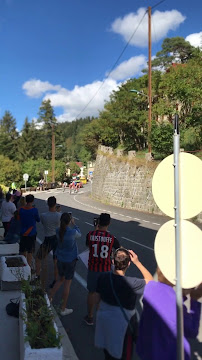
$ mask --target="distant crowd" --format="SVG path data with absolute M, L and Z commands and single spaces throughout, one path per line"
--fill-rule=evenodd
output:
M 86 236 L 86 246 L 89 250 L 87 281 L 88 294 L 87 299 L 87 313 L 84 319 L 87 326 L 94 326 L 94 319 L 96 315 L 95 330 L 95 346 L 102 349 L 105 360 L 114 360 L 118 359 L 127 360 L 132 359 L 134 347 L 140 359 L 145 360 L 167 360 L 176 359 L 177 349 L 176 333 L 177 329 L 176 306 L 176 297 L 173 285 L 165 277 L 159 268 L 157 268 L 158 282 L 154 281 L 152 274 L 141 262 L 136 253 L 132 250 L 124 248 L 116 237 L 108 230 L 111 220 L 110 215 L 102 212 L 99 217 L 94 219 L 94 229 L 88 232 Z M 78 259 L 78 251 L 77 240 L 83 236 L 70 211 L 62 213 L 54 195 L 47 199 L 48 210 L 40 214 L 34 204 L 34 196 L 30 194 L 24 197 L 16 190 L 6 194 L 5 199 L 1 198 L 1 191 L 0 189 L 1 211 L 2 222 L 4 227 L 4 238 L 8 243 L 19 242 L 20 253 L 26 257 L 28 264 L 32 267 L 33 255 L 35 254 L 35 272 L 32 281 L 41 282 L 41 263 L 52 250 L 54 269 L 54 277 L 50 285 L 49 300 L 54 303 L 54 297 L 59 288 L 63 285 L 62 303 L 60 312 L 61 316 L 68 316 L 74 311 L 67 306 L 71 285 Z M 183 304 L 184 318 L 184 337 L 183 341 L 185 360 L 191 360 L 191 353 L 188 339 L 197 337 L 199 329 L 201 304 L 198 300 L 202 295 L 202 283 L 197 288 L 184 291 L 182 301 L 188 296 L 190 297 L 190 311 Z M 42 222 L 44 233 L 44 240 L 35 253 L 37 231 L 36 222 Z M 126 276 L 126 271 L 131 266 L 135 266 L 141 274 L 140 278 Z M 143 310 L 139 321 L 137 314 L 137 296 L 143 296 Z

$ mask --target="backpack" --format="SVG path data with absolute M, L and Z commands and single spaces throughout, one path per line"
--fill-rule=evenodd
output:
M 6 311 L 9 316 L 13 316 L 14 317 L 19 318 L 19 298 L 13 298 L 15 299 L 10 299 L 10 304 L 9 302 L 6 306 Z

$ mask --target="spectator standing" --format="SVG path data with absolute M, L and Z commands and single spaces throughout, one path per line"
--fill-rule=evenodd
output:
M 3 201 L 1 209 L 2 215 L 2 221 L 4 228 L 4 238 L 6 235 L 7 234 L 11 219 L 13 216 L 16 210 L 16 206 L 15 205 L 12 201 L 12 195 L 9 193 L 6 194 L 6 199 Z
M 10 222 L 9 228 L 7 233 L 4 239 L 4 241 L 5 241 L 10 244 L 20 242 L 20 228 L 21 230 L 20 224 L 18 211 L 16 210 L 13 217 L 12 218 Z
M 21 230 L 20 232 L 21 236 L 20 241 L 20 253 L 26 257 L 29 265 L 31 266 L 32 258 L 32 254 L 33 254 L 35 250 L 36 234 L 37 233 L 36 228 L 36 222 L 40 222 L 38 211 L 33 205 L 34 201 L 34 196 L 30 194 L 25 197 L 26 202 L 25 206 L 20 208 L 19 210 L 19 214 L 21 226 Z
M 71 314 L 74 310 L 66 308 L 67 300 L 68 300 L 71 283 L 74 276 L 75 269 L 78 256 L 78 250 L 77 246 L 76 239 L 82 236 L 79 228 L 75 224 L 73 217 L 68 213 L 63 213 L 60 220 L 60 228 L 56 230 L 56 234 L 58 239 L 58 245 L 56 251 L 58 271 L 60 279 L 57 280 L 54 286 L 50 292 L 50 300 L 51 302 L 55 294 L 63 283 L 64 287 L 62 299 L 61 315 L 63 316 Z M 73 228 L 70 226 L 73 225 Z
M 41 191 L 44 190 L 44 179 L 41 178 L 39 182 L 39 188 Z
M 17 204 L 17 208 L 19 211 L 20 208 L 25 206 L 26 204 L 25 197 L 21 196 Z
M 53 251 L 54 273 L 54 280 L 51 286 L 52 288 L 55 283 L 57 279 L 58 274 L 57 267 L 57 261 L 55 253 L 57 246 L 57 242 L 56 230 L 60 225 L 60 223 L 61 213 L 57 211 L 56 197 L 52 196 L 50 198 L 49 196 L 47 203 L 48 203 L 49 211 L 40 215 L 41 222 L 43 226 L 45 236 L 44 241 L 40 246 L 39 250 L 37 251 L 36 258 L 36 276 L 40 278 L 41 265 L 41 261 L 46 258 L 50 251 Z
M 142 265 L 137 256 L 132 250 L 127 250 L 123 248 L 120 248 L 115 251 L 113 260 L 114 264 L 114 271 L 105 273 L 100 276 L 97 283 L 97 300 L 100 303 L 96 318 L 95 345 L 98 347 L 103 349 L 105 354 L 105 360 L 114 360 L 118 359 L 125 360 L 130 360 L 132 356 L 133 345 L 133 341 L 136 341 L 138 326 L 136 312 L 136 303 L 137 295 L 142 295 L 146 284 L 153 279 L 153 278 L 149 271 Z M 125 276 L 127 270 L 131 263 L 131 262 L 139 269 L 145 279 L 139 279 L 135 277 L 129 277 Z
M 15 182 L 12 182 L 11 187 L 12 191 L 16 190 L 16 186 Z
M 157 269 L 158 278 L 158 282 L 150 282 L 145 288 L 143 300 L 143 310 L 140 322 L 139 334 L 136 351 L 141 360 L 159 360 L 163 359 L 166 360 L 177 359 L 177 326 L 176 303 L 176 295 L 172 284 L 167 280 L 159 269 Z M 198 334 L 200 318 L 201 304 L 195 300 L 197 296 L 201 296 L 200 286 L 196 291 L 191 291 L 191 308 L 189 314 L 184 304 L 183 306 L 184 318 L 184 341 L 183 339 L 185 360 L 191 360 L 190 347 L 187 338 L 195 338 Z
M 15 205 L 17 209 L 18 207 L 18 203 L 21 197 L 22 196 L 20 191 L 17 190 L 13 190 L 14 199 L 13 202 Z
M 88 233 L 86 237 L 86 244 L 89 248 L 88 272 L 87 279 L 87 286 L 88 292 L 87 305 L 88 313 L 84 319 L 87 325 L 93 325 L 93 316 L 95 304 L 95 296 L 97 285 L 97 280 L 100 274 L 107 272 L 111 270 L 111 260 L 112 248 L 116 249 L 120 247 L 119 243 L 115 236 L 108 232 L 108 228 L 110 224 L 110 214 L 102 213 L 98 219 L 98 224 L 95 230 Z

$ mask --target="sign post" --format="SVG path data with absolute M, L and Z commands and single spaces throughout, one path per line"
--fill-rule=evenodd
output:
M 44 172 L 45 176 L 45 181 L 47 185 L 47 180 L 48 170 L 45 170 Z
M 25 183 L 25 193 L 26 191 L 26 185 L 29 178 L 29 176 L 26 172 L 24 175 L 23 173 L 23 179 Z

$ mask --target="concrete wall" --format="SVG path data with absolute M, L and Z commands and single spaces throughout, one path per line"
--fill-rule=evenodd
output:
M 135 157 L 131 160 L 130 154 L 127 156 L 122 157 L 114 155 L 112 148 L 101 146 L 99 149 L 96 161 L 93 179 L 92 190 L 92 197 L 102 202 L 124 208 L 133 209 L 140 211 L 158 214 L 163 214 L 154 201 L 152 193 L 152 178 L 155 170 L 158 165 L 158 163 L 151 161 L 147 161 L 144 159 L 136 159 Z M 198 218 L 202 223 L 202 213 L 200 213 Z

